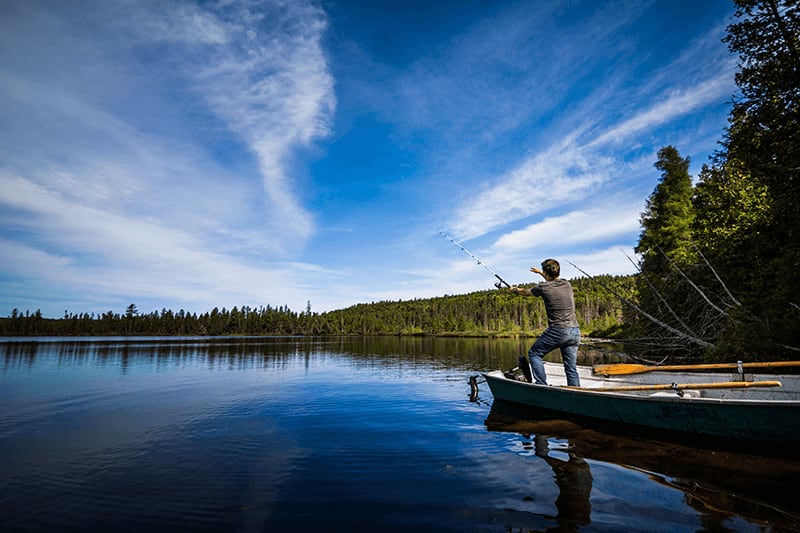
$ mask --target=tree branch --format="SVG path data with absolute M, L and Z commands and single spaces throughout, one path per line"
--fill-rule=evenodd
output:
M 629 300 L 612 289 L 602 282 L 598 280 L 567 259 L 568 263 L 592 280 L 618 298 L 624 303 L 630 306 L 649 320 L 666 330 L 685 340 L 706 348 L 714 348 L 715 345 L 695 336 L 686 334 L 659 320 L 651 315 Z

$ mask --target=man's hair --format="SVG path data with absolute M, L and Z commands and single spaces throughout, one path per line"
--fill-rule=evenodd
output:
M 547 259 L 542 262 L 542 269 L 545 274 L 552 278 L 558 278 L 560 274 L 560 265 L 557 260 L 553 259 Z

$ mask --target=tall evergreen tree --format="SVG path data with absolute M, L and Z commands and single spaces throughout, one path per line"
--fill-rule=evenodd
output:
M 692 261 L 693 255 L 691 244 L 692 239 L 691 228 L 694 217 L 694 213 L 691 199 L 693 194 L 691 178 L 688 171 L 690 159 L 681 157 L 677 149 L 672 146 L 667 146 L 658 151 L 658 161 L 653 165 L 663 173 L 657 186 L 647 201 L 645 210 L 640 220 L 642 229 L 636 251 L 642 258 L 642 272 L 663 275 L 670 270 L 669 261 L 684 265 Z
M 690 159 L 681 157 L 676 147 L 667 146 L 658 151 L 658 159 L 654 165 L 662 173 L 661 178 L 648 200 L 640 221 L 643 228 L 635 251 L 641 256 L 638 289 L 641 311 L 638 326 L 640 333 L 652 339 L 652 348 L 660 352 L 676 349 L 693 353 L 698 350 L 708 348 L 711 344 L 708 339 L 713 336 L 714 321 L 705 316 L 706 306 L 686 276 L 695 261 L 696 254 L 693 242 L 692 228 L 694 217 L 692 181 L 688 171 Z

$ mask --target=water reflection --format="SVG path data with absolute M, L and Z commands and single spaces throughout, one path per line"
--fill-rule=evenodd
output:
M 730 531 L 729 519 L 739 516 L 752 523 L 766 525 L 777 531 L 800 531 L 800 516 L 794 491 L 786 489 L 795 485 L 800 473 L 800 462 L 790 458 L 748 454 L 647 439 L 639 436 L 604 431 L 568 420 L 536 415 L 529 410 L 495 400 L 484 424 L 489 431 L 520 434 L 523 444 L 549 465 L 559 489 L 559 494 L 555 502 L 558 513 L 556 520 L 560 530 L 572 530 L 591 523 L 591 508 L 590 497 L 593 480 L 590 464 L 600 462 L 643 473 L 660 485 L 682 491 L 685 502 L 699 513 L 706 530 Z M 554 442 L 559 443 L 555 452 L 552 448 Z
M 567 531 L 577 530 L 577 526 L 590 524 L 591 507 L 590 500 L 593 479 L 589 465 L 584 459 L 572 451 L 568 451 L 566 460 L 551 456 L 549 446 L 549 436 L 543 434 L 533 436 L 533 446 L 535 455 L 541 458 L 550 466 L 553 471 L 559 491 L 555 504 L 558 514 L 556 518 L 560 530 Z
M 370 364 L 376 359 L 383 363 L 398 365 L 435 364 L 453 368 L 481 371 L 516 367 L 518 356 L 527 352 L 530 339 L 447 338 L 429 337 L 360 337 L 186 337 L 0 338 L 0 355 L 3 359 L 3 370 L 31 368 L 40 354 L 50 357 L 55 349 L 58 354 L 58 366 L 62 367 L 103 364 L 118 366 L 123 374 L 127 372 L 133 359 L 160 365 L 194 364 L 199 361 L 214 369 L 272 368 L 298 356 L 350 356 Z M 579 362 L 584 365 L 603 361 L 603 354 L 588 347 L 581 347 Z M 558 353 L 553 353 L 545 359 L 557 361 Z
M 0 494 L 0 530 L 97 530 L 163 531 L 172 529 L 265 531 L 376 530 L 496 531 L 511 522 L 510 531 L 554 529 L 637 530 L 730 530 L 760 524 L 779 524 L 783 530 L 799 529 L 791 487 L 800 473 L 798 464 L 659 443 L 589 428 L 562 420 L 531 419 L 530 414 L 500 408 L 484 385 L 471 404 L 467 378 L 481 371 L 515 366 L 519 353 L 527 351 L 529 340 L 378 337 L 191 338 L 0 339 L 0 398 L 5 408 L 0 420 Z

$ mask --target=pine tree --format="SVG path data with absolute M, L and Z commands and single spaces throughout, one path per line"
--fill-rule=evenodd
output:
M 682 158 L 676 148 L 667 145 L 658 152 L 658 161 L 653 165 L 663 173 L 660 181 L 646 203 L 646 209 L 641 218 L 642 229 L 636 251 L 642 257 L 641 272 L 663 276 L 670 270 L 669 261 L 674 261 L 681 265 L 690 264 L 694 258 L 691 228 L 694 217 L 692 198 L 693 192 L 691 178 L 688 171 L 690 162 L 689 158 Z
M 644 311 L 637 322 L 639 334 L 652 339 L 652 349 L 664 352 L 674 349 L 692 352 L 709 346 L 708 337 L 712 335 L 713 322 L 703 316 L 705 309 L 686 276 L 697 258 L 693 242 L 692 227 L 695 215 L 692 202 L 693 190 L 689 169 L 690 158 L 683 158 L 674 146 L 667 146 L 658 151 L 658 159 L 654 165 L 663 175 L 646 203 L 646 209 L 641 218 L 642 231 L 636 251 L 640 256 L 640 275 L 638 279 L 638 292 L 640 308 Z

